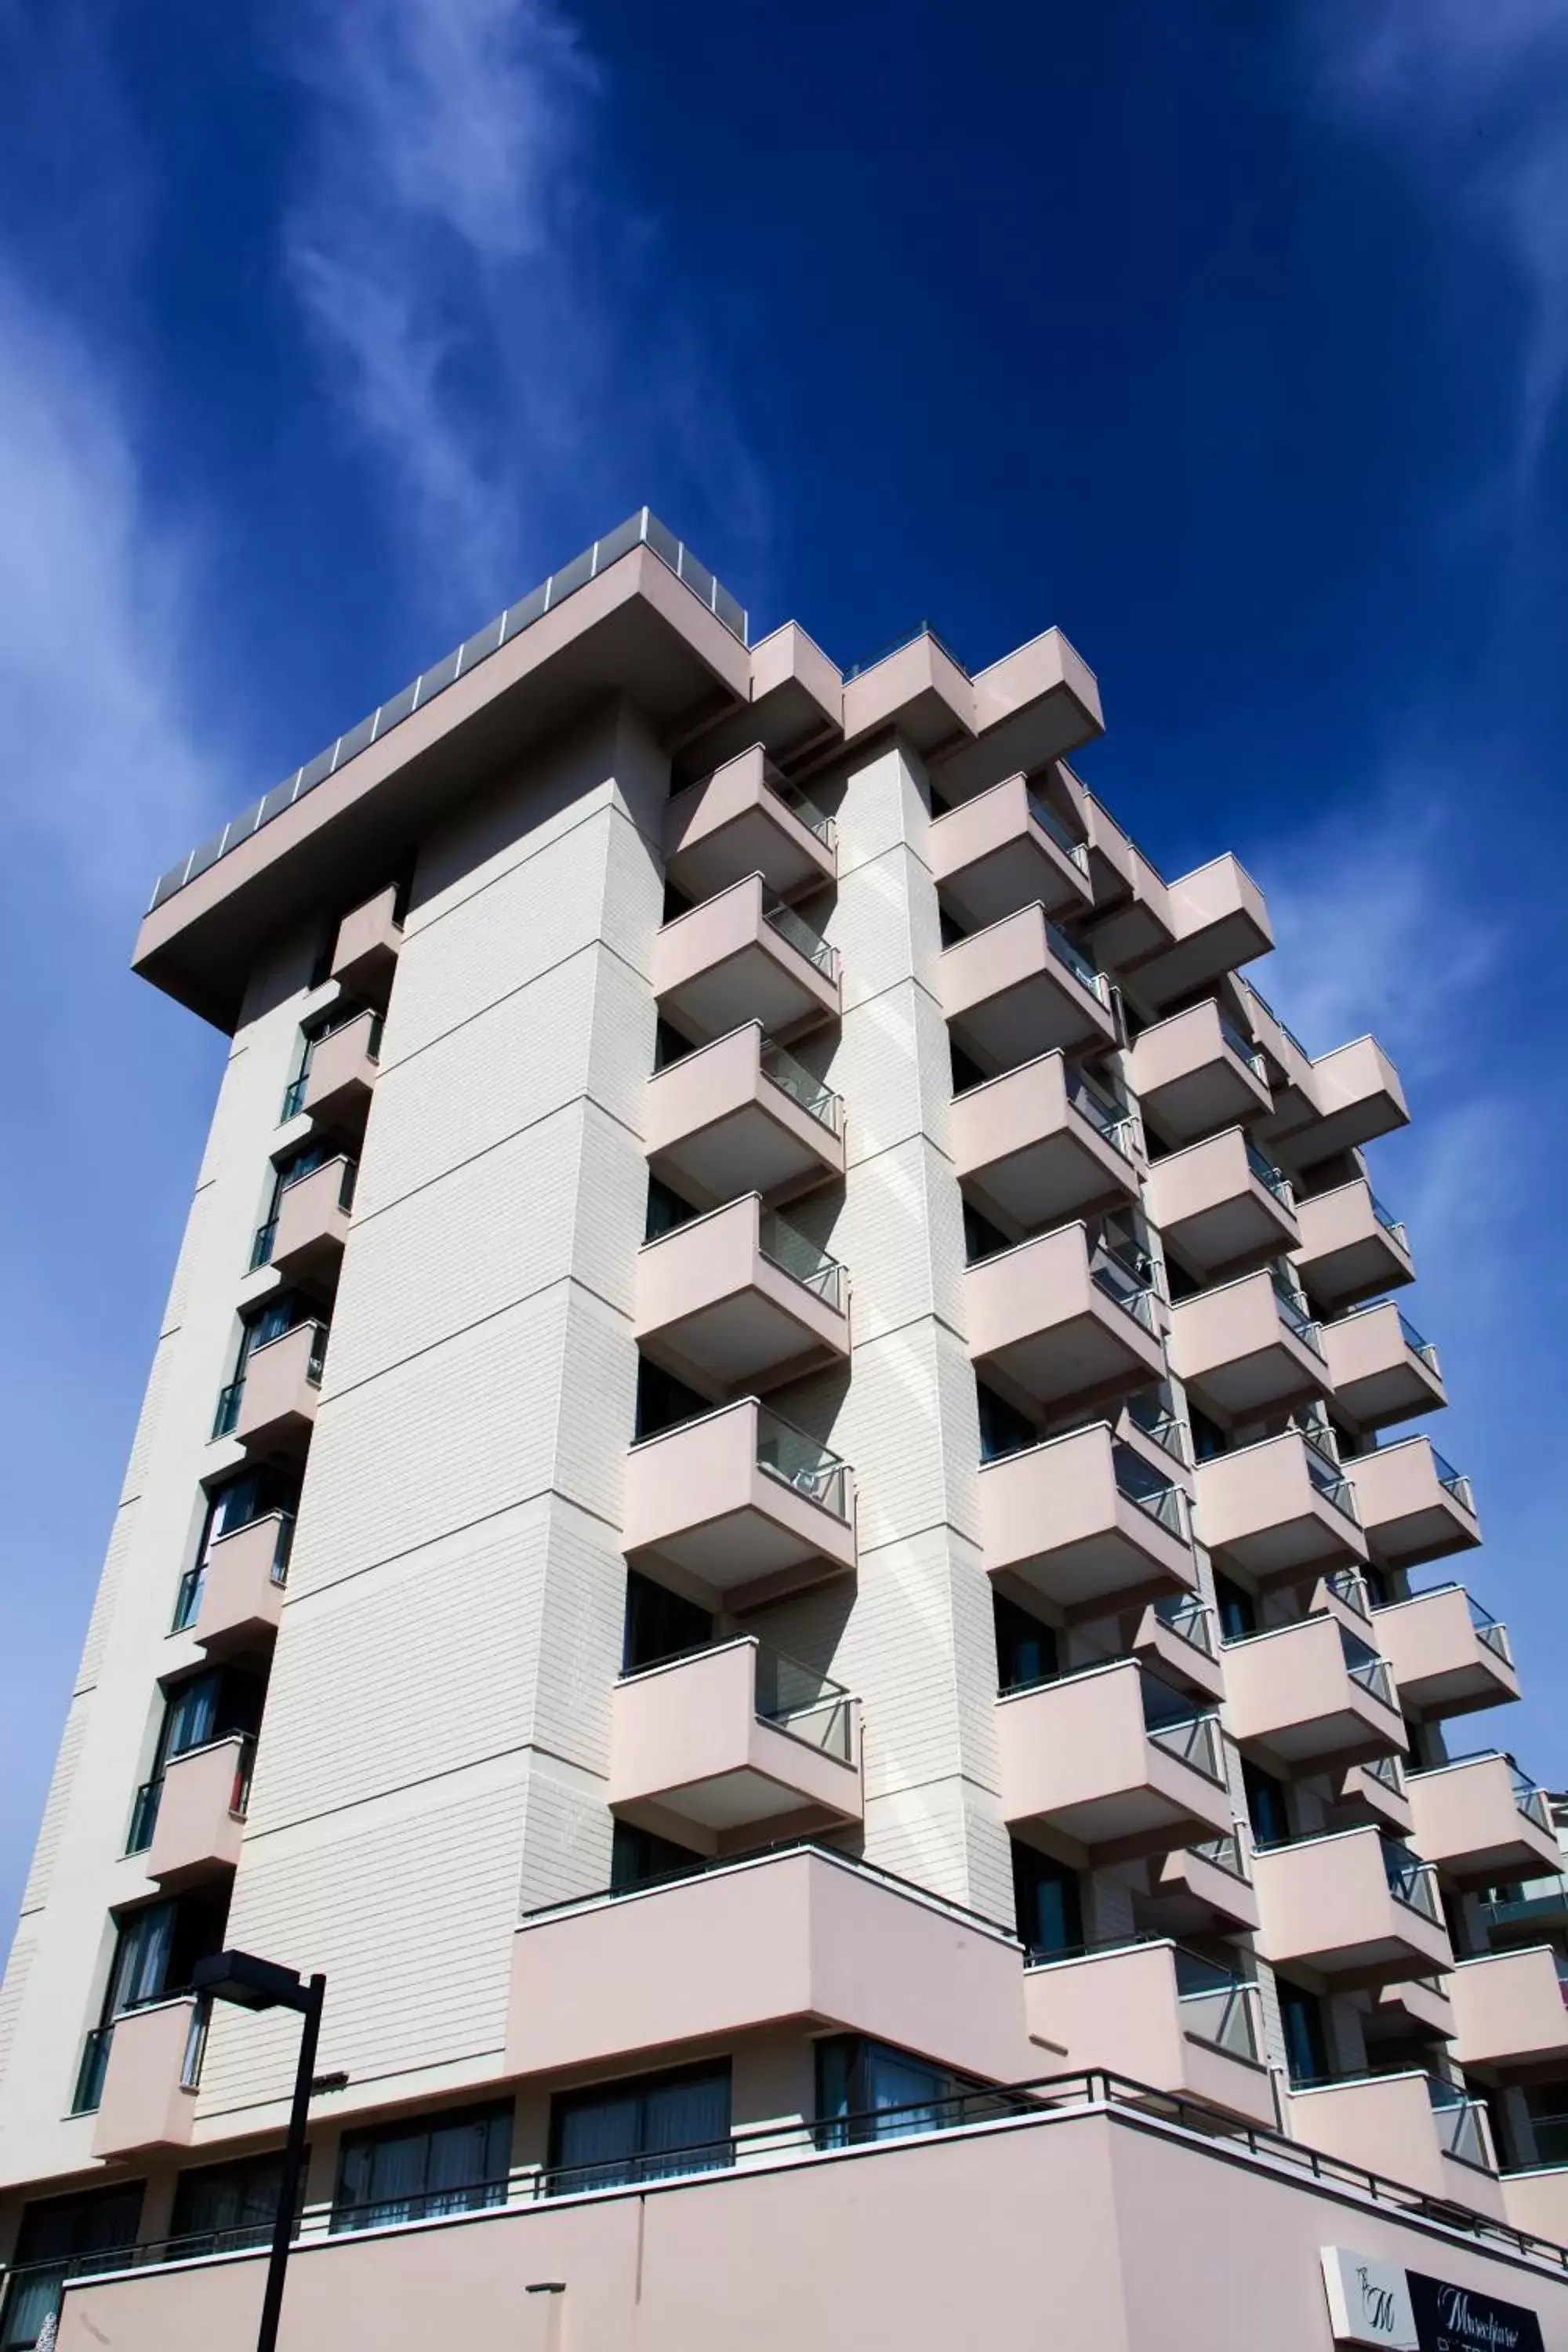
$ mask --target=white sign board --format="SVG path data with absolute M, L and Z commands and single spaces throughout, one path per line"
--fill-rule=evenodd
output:
M 1390 2347 L 1390 2352 L 1418 2352 L 1418 2342 L 1405 2273 L 1402 2266 L 1375 2261 L 1342 2247 L 1323 2247 L 1321 2252 L 1333 2336 L 1337 2343 L 1353 2346 Z

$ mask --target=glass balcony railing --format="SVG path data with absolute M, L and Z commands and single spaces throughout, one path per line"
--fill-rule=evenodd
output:
M 1361 1769 L 1396 1795 L 1405 1796 L 1405 1789 L 1403 1765 L 1397 1754 L 1387 1754 L 1375 1757 L 1363 1764 Z
M 882 644 L 869 655 L 852 664 L 841 673 L 846 686 L 896 654 L 923 640 L 930 640 L 966 677 L 970 675 L 966 667 L 929 621 L 922 619 L 902 634 Z
M 1324 1579 L 1325 1589 L 1354 1613 L 1370 1623 L 1372 1612 L 1365 1580 L 1354 1567 L 1342 1567 L 1331 1571 Z
M 1194 1709 L 1191 1698 L 1146 1667 L 1140 1669 L 1144 1730 L 1152 1742 L 1213 1781 L 1224 1784 L 1222 1733 L 1217 1711 Z
M 1303 1446 L 1303 1455 L 1310 1480 L 1316 1492 L 1349 1518 L 1359 1523 L 1353 1488 L 1338 1464 L 1327 1455 L 1314 1444 L 1310 1441 Z
M 1068 1099 L 1074 1108 L 1123 1157 L 1131 1160 L 1134 1150 L 1136 1131 L 1134 1118 L 1128 1109 L 1107 1099 L 1080 1075 L 1068 1080 Z
M 1402 1249 L 1408 1250 L 1408 1238 L 1405 1225 L 1388 1210 L 1376 1195 L 1369 1192 L 1368 1197 L 1374 1217 L 1379 1224 L 1396 1240 Z
M 847 1465 L 836 1454 L 764 1406 L 758 1407 L 757 1460 L 759 1467 L 844 1521 L 848 1517 Z
M 776 1212 L 765 1209 L 760 1214 L 759 1237 L 762 1255 L 836 1311 L 843 1312 L 847 1270 Z
M 1272 1024 L 1278 1027 L 1304 1060 L 1310 1063 L 1312 1058 L 1298 1036 L 1279 1017 L 1259 991 L 1250 981 L 1244 983 L 1251 999 Z
M 1482 2103 L 1468 2098 L 1462 2088 L 1430 2074 L 1425 2078 L 1440 2142 L 1447 2155 L 1483 2169 L 1490 2168 L 1490 2151 Z
M 205 1996 L 198 1996 L 194 2004 L 183 2057 L 180 2081 L 182 2089 L 194 2091 L 199 2088 L 210 2020 L 210 2000 Z
M 1386 1883 L 1393 1897 L 1436 1924 L 1441 1917 L 1433 1869 L 1394 1841 L 1385 1837 L 1380 1840 Z
M 1405 1345 L 1436 1376 L 1439 1371 L 1437 1351 L 1430 1342 L 1426 1341 L 1401 1312 L 1398 1316 L 1399 1328 Z
M 153 1843 L 163 1790 L 162 1774 L 141 1785 L 134 1800 L 125 1849 L 126 1855 L 134 1855 L 148 1852 Z
M 1293 1287 L 1290 1283 L 1277 1272 L 1272 1276 L 1272 1285 L 1280 1318 L 1300 1342 L 1321 1357 L 1323 1353 L 1319 1325 L 1313 1317 L 1303 1295 Z
M 1222 1012 L 1217 1015 L 1221 1038 L 1225 1046 L 1256 1076 L 1262 1077 L 1263 1072 L 1261 1054 L 1252 1041 L 1246 1036 L 1227 1015 Z
M 71 2114 L 76 2115 L 96 2113 L 100 2106 L 110 2049 L 113 2028 L 111 2024 L 90 2031 L 87 2036 L 73 2093 Z
M 1515 1805 L 1522 1816 L 1549 1835 L 1552 1833 L 1552 1823 L 1550 1807 L 1546 1795 L 1510 1757 L 1508 1760 Z
M 771 897 L 764 899 L 763 913 L 768 924 L 816 969 L 831 981 L 837 977 L 838 963 L 837 951 L 828 941 L 818 934 L 784 900 Z
M 1251 1874 L 1247 1865 L 1246 1851 L 1238 1830 L 1234 1829 L 1229 1832 L 1203 1842 L 1189 1850 L 1200 1860 L 1247 1884 L 1251 1884 Z
M 1187 1539 L 1187 1509 L 1185 1494 L 1177 1484 L 1161 1477 L 1159 1472 L 1131 1446 L 1116 1443 L 1112 1448 L 1112 1466 L 1117 1491 L 1177 1538 Z
M 1213 1615 L 1207 1604 L 1198 1595 L 1176 1594 L 1158 1598 L 1152 1604 L 1155 1615 L 1169 1631 L 1210 1660 L 1216 1656 Z
M 1494 1618 L 1467 1591 L 1465 1596 L 1470 1621 L 1479 1641 L 1507 1664 L 1513 1665 L 1510 1644 L 1505 1625 Z
M 1107 978 L 1055 923 L 1047 919 L 1044 925 L 1047 947 L 1054 957 L 1088 991 L 1104 1006 L 1110 1008 L 1110 991 Z
M 837 1137 L 841 1129 L 842 1106 L 840 1098 L 828 1086 L 775 1042 L 763 1040 L 760 1058 L 762 1073 Z
M 1431 1457 L 1439 1483 L 1460 1505 L 1466 1511 L 1473 1516 L 1475 1512 L 1473 1491 L 1468 1477 L 1458 1472 L 1432 1445 Z
M 764 1643 L 758 1643 L 755 1672 L 756 1712 L 759 1717 L 845 1763 L 854 1762 L 854 1703 L 850 1691 L 827 1676 Z
M 1088 876 L 1088 846 L 1072 835 L 1059 816 L 1044 800 L 1031 792 L 1027 796 L 1028 814 L 1033 822 L 1078 868 Z
M 1091 1266 L 1091 1278 L 1096 1286 L 1152 1335 L 1157 1334 L 1156 1291 L 1145 1274 L 1132 1271 L 1119 1256 L 1102 1253 Z
M 1342 1624 L 1339 1628 L 1342 1650 L 1347 1672 L 1351 1679 L 1391 1709 L 1396 1705 L 1389 1664 L 1377 1652 L 1348 1632 Z
M 1289 1181 L 1277 1165 L 1268 1160 L 1251 1139 L 1246 1139 L 1246 1154 L 1247 1166 L 1258 1180 L 1271 1194 L 1288 1207 L 1292 1203 L 1293 1196 Z
M 745 609 L 646 506 L 454 649 L 210 839 L 161 876 L 150 901 L 154 908 L 307 794 L 358 754 L 429 703 L 637 546 L 644 545 L 671 570 L 742 646 L 749 641 Z
M 1126 1410 L 1132 1423 L 1175 1459 L 1190 1466 L 1192 1459 L 1191 1446 L 1184 1423 L 1157 1390 L 1138 1393 L 1128 1401 Z
M 1179 1946 L 1173 1951 L 1175 1980 L 1183 2032 L 1257 2064 L 1261 2063 L 1261 2042 L 1258 2026 L 1256 1987 L 1215 1963 Z
M 799 787 L 784 779 L 767 776 L 764 780 L 767 789 L 811 832 L 831 848 L 836 844 L 836 825 L 834 820 L 820 810 Z

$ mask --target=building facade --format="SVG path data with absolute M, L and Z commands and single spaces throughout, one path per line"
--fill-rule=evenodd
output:
M 0 2346 L 197 2347 L 243 2331 L 275 2198 L 298 2024 L 198 1999 L 196 1961 L 234 1947 L 327 1976 L 309 2178 L 283 2340 L 312 2347 L 373 2315 L 378 2343 L 426 2343 L 456 2294 L 499 2339 L 584 2346 L 797 2341 L 828 2278 L 843 2336 L 951 2343 L 955 2310 L 1000 2331 L 1039 2287 L 1003 2225 L 1019 2209 L 1078 2215 L 1060 2290 L 1090 2341 L 1186 2341 L 1161 2299 L 1193 2209 L 1213 2216 L 1215 2306 L 1193 2315 L 1193 2344 L 1324 2341 L 1324 2243 L 1539 2312 L 1546 2343 L 1568 2338 L 1568 2060 L 1560 1862 L 1550 1804 L 1503 1750 L 1461 1752 L 1453 1720 L 1518 1696 L 1508 1634 L 1447 1571 L 1480 1538 L 1469 1485 L 1412 1425 L 1446 1403 L 1439 1358 L 1395 1302 L 1416 1264 L 1362 1155 L 1407 1118 L 1397 1073 L 1371 1037 L 1312 1059 L 1246 976 L 1273 943 L 1264 898 L 1232 856 L 1167 882 L 1068 763 L 1102 727 L 1095 677 L 1055 629 L 972 677 L 930 631 L 843 676 L 793 623 L 753 646 L 734 600 L 646 510 L 369 718 L 162 879 L 136 949 L 142 973 L 233 1037 L 0 2003 Z M 1164 2216 L 1122 2239 L 1128 2199 Z

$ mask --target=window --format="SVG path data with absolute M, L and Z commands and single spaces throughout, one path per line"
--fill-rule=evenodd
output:
M 341 2151 L 338 2184 L 331 2227 L 335 2231 L 374 2227 L 504 2204 L 510 2160 L 512 2109 L 510 2102 L 345 2134 Z
M 645 1241 L 650 1242 L 700 1215 L 700 1212 L 686 1201 L 670 1186 L 657 1177 L 649 1176 L 647 1189 Z
M 666 1838 L 617 1819 L 615 1824 L 612 1851 L 612 1890 L 623 1891 L 672 1875 L 702 1869 L 707 1858 Z
M 661 1018 L 657 1021 L 654 1067 L 656 1073 L 681 1059 L 694 1050 L 690 1043 L 667 1020 Z
M 1262 1846 L 1288 1843 L 1291 1835 L 1285 1784 L 1249 1761 L 1243 1760 L 1242 1770 L 1250 1823 L 1256 1843 Z
M 1321 2002 L 1317 1996 L 1281 1979 L 1277 1981 L 1289 2081 L 1299 2086 L 1329 2079 L 1331 2072 Z
M 1014 1843 L 1012 1849 L 1017 1932 L 1030 1958 L 1058 1957 L 1083 1948 L 1081 1906 L 1077 1874 L 1034 1849 Z
M 973 1265 L 1013 1246 L 1005 1234 L 965 1200 L 963 1210 L 963 1224 L 966 1263 Z
M 715 1631 L 711 1613 L 634 1569 L 627 1573 L 622 1672 L 631 1674 L 710 1643 Z
M 1058 1642 L 1055 1629 L 1037 1619 L 1002 1593 L 994 1593 L 994 1608 L 999 1692 L 1027 1688 L 1054 1678 L 1058 1671 Z
M 945 907 L 939 907 L 939 927 L 941 945 L 944 950 L 957 943 L 968 935 L 965 929 Z
M 1230 1641 L 1246 1638 L 1258 1630 L 1255 1597 L 1223 1571 L 1215 1570 L 1214 1573 L 1215 1601 L 1222 1638 Z
M 281 2150 L 184 2170 L 178 2176 L 169 2234 L 184 2257 L 269 2240 L 274 2224 L 281 2185 L 283 2158 Z
M 253 1737 L 259 1724 L 266 1687 L 260 1677 L 237 1666 L 210 1667 L 169 1688 L 153 1778 L 168 1761 L 235 1733 Z
M 710 1400 L 647 1359 L 639 1356 L 637 1395 L 636 1440 L 640 1441 L 710 1412 L 714 1409 Z
M 1216 1458 L 1229 1450 L 1229 1440 L 1224 1429 L 1193 1402 L 1189 1395 L 1188 1403 L 1188 1417 L 1193 1438 L 1195 1461 L 1201 1463 Z
M 291 1513 L 297 1507 L 300 1483 L 298 1472 L 268 1461 L 252 1465 L 211 1491 L 197 1559 L 204 1563 L 214 1543 L 261 1517 L 275 1513 Z
M 136 2182 L 30 2202 L 24 2209 L 0 2316 L 0 2347 L 6 2352 L 22 2352 L 35 2345 L 47 2322 L 58 2315 L 64 2282 L 70 2270 L 91 2267 L 90 2258 L 129 2249 L 136 2243 L 145 2183 Z
M 976 2084 L 932 2063 L 857 2035 L 837 2035 L 816 2043 L 817 2142 L 828 2147 L 867 2139 L 894 2137 L 938 2127 L 947 2102 Z
M 952 1087 L 955 1095 L 984 1083 L 987 1074 L 960 1045 L 950 1041 L 950 1055 Z
M 730 2067 L 727 2063 L 646 2077 L 555 2097 L 552 2105 L 549 2190 L 560 2194 L 725 2168 L 731 2162 Z
M 227 1899 L 193 1894 L 153 1903 L 121 1916 L 103 2013 L 104 2023 L 130 2010 L 187 1991 L 196 1960 L 220 1948 Z
M 981 1459 L 984 1464 L 1025 1450 L 1039 1443 L 1039 1432 L 1030 1420 L 1004 1398 L 977 1380 L 976 1386 L 979 1422 Z

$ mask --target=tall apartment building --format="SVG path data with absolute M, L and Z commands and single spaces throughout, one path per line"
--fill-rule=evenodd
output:
M 142 974 L 233 1037 L 0 2004 L 0 2346 L 203 2352 L 254 2328 L 297 2027 L 195 1997 L 196 1961 L 236 1947 L 328 1979 L 286 2346 L 427 2346 L 458 2324 L 484 2342 L 580 2348 L 1039 2341 L 1193 2347 L 1407 2340 L 1346 2305 L 1368 2265 L 1419 2333 L 1434 2280 L 1568 2337 L 1568 2046 L 1559 1853 L 1546 1801 L 1502 1750 L 1452 1748 L 1452 1719 L 1518 1696 L 1508 1635 L 1443 1568 L 1480 1540 L 1470 1486 L 1412 1424 L 1446 1402 L 1438 1358 L 1395 1303 L 1416 1266 L 1361 1156 L 1407 1118 L 1397 1073 L 1370 1036 L 1313 1059 L 1244 975 L 1272 945 L 1263 897 L 1231 856 L 1168 882 L 1067 763 L 1102 727 L 1095 677 L 1054 628 L 973 677 L 929 631 L 844 676 L 793 623 L 755 644 L 726 591 L 646 511 L 475 636 L 163 877 L 135 951 Z

